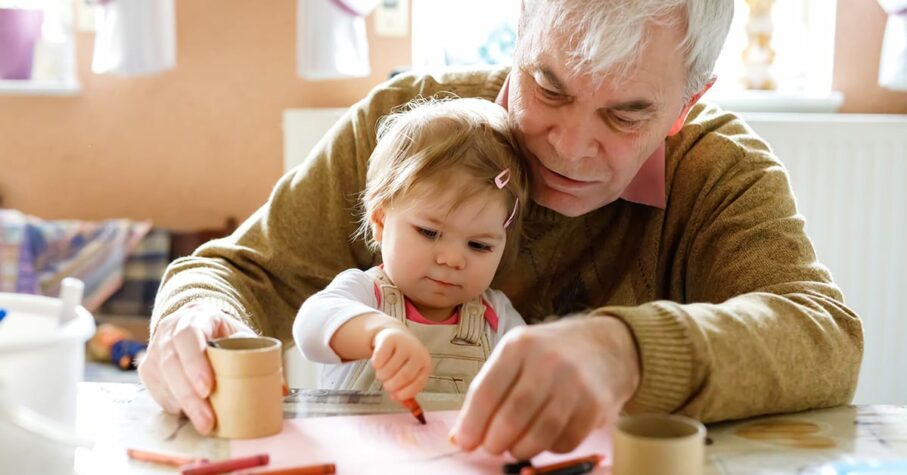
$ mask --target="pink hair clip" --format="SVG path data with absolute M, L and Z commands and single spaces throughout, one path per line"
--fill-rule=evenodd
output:
M 519 206 L 519 199 L 518 197 L 515 201 L 514 207 L 511 213 L 511 214 L 505 222 L 503 226 L 505 229 L 510 225 L 514 218 L 516 214 L 517 210 Z
M 509 183 L 510 179 L 510 172 L 509 168 L 505 169 L 493 179 L 498 189 L 502 189 Z
M 503 189 L 509 182 L 511 177 L 509 168 L 505 169 L 494 178 L 495 185 L 500 189 Z M 510 215 L 503 225 L 505 229 L 510 225 L 514 218 L 518 208 L 519 204 L 519 198 L 517 198 L 515 202 L 514 207 Z

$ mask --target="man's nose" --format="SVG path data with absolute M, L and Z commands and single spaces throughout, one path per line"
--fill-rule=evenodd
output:
M 449 244 L 439 243 L 436 248 L 436 264 L 451 267 L 455 269 L 462 269 L 465 265 L 465 257 L 462 251 L 458 249 L 454 246 Z
M 582 121 L 568 120 L 562 123 L 556 124 L 549 130 L 548 139 L 555 151 L 561 159 L 571 161 L 579 160 L 593 157 L 597 154 L 598 146 L 592 134 L 591 126 Z

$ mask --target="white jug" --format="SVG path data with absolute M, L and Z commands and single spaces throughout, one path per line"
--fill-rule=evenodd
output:
M 78 305 L 81 299 L 81 281 L 65 278 L 61 299 L 32 295 L 0 293 L 0 309 L 4 309 L 8 315 L 0 322 L 0 462 L 0 474 L 72 474 L 75 447 L 88 444 L 75 436 L 77 384 L 82 378 L 84 366 L 84 344 L 95 332 L 94 319 L 88 311 Z

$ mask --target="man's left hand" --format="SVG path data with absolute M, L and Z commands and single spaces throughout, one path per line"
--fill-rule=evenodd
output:
M 633 395 L 639 383 L 639 364 L 635 342 L 628 327 L 616 317 L 566 319 L 551 323 L 518 328 L 505 335 L 471 385 L 457 423 L 451 432 L 452 438 L 461 449 L 471 451 L 481 446 L 491 454 L 500 454 L 506 451 L 518 459 L 527 459 L 545 450 L 560 453 L 572 451 L 596 428 L 616 420 L 622 407 Z

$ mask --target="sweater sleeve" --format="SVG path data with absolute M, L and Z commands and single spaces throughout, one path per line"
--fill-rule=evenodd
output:
M 805 220 L 798 214 L 786 171 L 768 147 L 738 122 L 738 126 L 698 136 L 681 159 L 670 187 L 670 198 L 661 239 L 660 261 L 670 292 L 668 298 L 636 307 L 604 308 L 599 313 L 616 315 L 629 325 L 638 343 L 643 378 L 636 394 L 627 407 L 629 411 L 681 412 L 707 422 L 848 404 L 854 393 L 863 351 L 862 328 L 859 318 L 847 307 L 828 270 L 819 263 L 805 229 Z
M 342 360 L 329 345 L 335 332 L 345 323 L 351 319 L 367 313 L 375 312 L 378 305 L 374 289 L 374 282 L 366 273 L 358 269 L 350 269 L 339 274 L 326 288 L 307 299 L 300 308 L 293 326 L 293 336 L 298 348 L 306 359 L 320 363 L 333 364 L 341 364 Z

